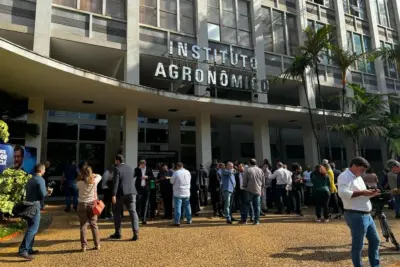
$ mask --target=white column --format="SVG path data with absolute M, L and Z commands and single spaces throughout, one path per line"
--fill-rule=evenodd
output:
M 298 33 L 299 39 L 299 44 L 302 45 L 304 44 L 305 40 L 304 30 L 306 29 L 308 25 L 307 20 L 307 13 L 306 0 L 296 0 L 297 12 L 296 16 L 297 22 Z
M 198 168 L 200 164 L 204 164 L 204 166 L 210 166 L 212 161 L 212 157 L 211 134 L 211 123 L 210 114 L 206 113 L 203 113 L 196 116 L 195 125 L 196 123 L 196 161 L 197 165 L 196 168 Z
M 51 28 L 52 6 L 52 0 L 41 0 L 36 2 L 36 15 L 34 33 L 34 38 L 33 51 L 41 55 L 48 57 L 50 56 L 50 44 Z
M 376 5 L 375 5 L 373 0 L 366 0 L 366 4 L 369 22 L 369 26 L 371 35 L 371 39 L 372 49 L 379 49 L 381 45 L 380 46 L 380 41 L 378 27 L 378 23 L 376 15 Z M 381 93 L 387 94 L 386 80 L 384 71 L 384 67 L 382 59 L 379 58 L 375 60 L 375 67 L 376 75 L 377 79 L 378 89 Z
M 44 99 L 42 98 L 29 98 L 28 104 L 28 108 L 34 112 L 32 114 L 28 114 L 27 121 L 29 123 L 36 124 L 39 128 L 39 135 L 35 137 L 32 137 L 27 135 L 26 137 L 25 146 L 31 147 L 35 147 L 37 150 L 37 162 L 41 162 L 42 158 L 41 159 L 42 141 L 42 135 L 44 120 L 45 113 L 44 110 Z
M 311 78 L 308 78 L 309 82 L 307 84 L 307 93 L 309 101 L 309 104 L 312 109 L 314 109 L 316 108 L 316 104 L 315 91 L 313 87 L 311 81 L 310 83 Z M 307 97 L 303 86 L 299 86 L 298 89 L 300 102 L 300 106 L 302 106 L 308 108 L 308 106 Z
M 318 155 L 319 153 L 316 140 L 313 133 L 311 126 L 307 125 L 304 125 L 302 129 L 303 135 L 303 140 L 305 159 L 305 165 L 310 166 L 314 166 L 320 163 L 318 159 Z
M 111 115 L 107 116 L 107 131 L 105 153 L 106 153 L 105 158 L 105 168 L 110 167 L 113 163 L 114 165 L 114 161 L 116 154 L 120 152 L 121 146 L 121 136 L 120 138 L 121 130 L 121 116 L 120 116 Z
M 124 127 L 123 140 L 124 138 L 123 147 L 123 151 L 125 158 L 127 164 L 134 168 L 138 166 L 138 109 L 135 107 L 130 107 L 125 110 L 124 119 Z
M 258 83 L 257 89 L 257 96 L 258 94 L 257 101 L 260 103 L 268 103 L 268 96 L 266 92 L 262 92 L 261 82 L 267 78 L 266 74 L 265 57 L 264 41 L 263 36 L 262 13 L 262 0 L 254 0 L 250 2 L 251 8 L 250 7 L 251 13 L 251 23 L 253 31 L 252 31 L 254 50 L 254 55 L 257 60 L 257 68 L 256 72 Z
M 220 153 L 220 157 L 223 161 L 232 159 L 231 140 L 231 125 L 228 123 L 221 123 L 223 122 L 217 124 L 219 124 L 219 137 Z
M 208 9 L 208 5 L 207 1 L 204 0 L 200 1 L 196 1 L 196 8 L 197 14 L 196 18 L 197 38 L 197 45 L 201 47 L 208 47 L 208 27 L 207 23 L 208 21 L 207 17 Z M 208 88 L 208 82 L 205 78 L 202 83 L 195 85 L 195 95 L 200 96 L 208 96 L 211 94 L 205 90 Z M 203 70 L 204 74 L 208 72 L 209 66 L 207 62 L 203 62 L 206 57 L 205 51 L 202 48 L 200 54 L 200 59 L 198 64 L 198 68 Z
M 125 61 L 125 81 L 132 84 L 140 85 L 140 73 L 139 56 L 140 52 L 139 29 L 139 0 L 130 0 L 126 2 L 127 18 L 127 28 L 126 37 L 127 49 Z
M 181 120 L 179 119 L 169 119 L 168 121 L 169 137 L 168 150 L 177 152 L 178 161 L 181 161 Z
M 270 138 L 268 121 L 264 119 L 258 119 L 253 122 L 254 140 L 255 151 L 255 155 L 258 165 L 262 164 L 264 159 L 268 159 L 271 163 L 271 161 Z

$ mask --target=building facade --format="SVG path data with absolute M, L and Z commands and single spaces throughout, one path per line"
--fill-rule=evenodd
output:
M 176 151 L 176 157 L 194 168 L 201 163 L 209 165 L 213 158 L 245 160 L 252 156 L 261 161 L 265 159 L 313 165 L 318 162 L 318 148 L 309 123 L 307 101 L 311 105 L 320 138 L 320 153 L 323 158 L 328 157 L 327 141 L 319 99 L 323 98 L 329 123 L 337 123 L 340 104 L 330 99 L 341 92 L 341 73 L 328 56 L 320 63 L 321 96 L 315 89 L 315 75 L 307 73 L 307 99 L 300 81 L 270 82 L 290 65 L 297 47 L 304 43 L 303 30 L 308 26 L 317 29 L 326 24 L 333 25 L 338 45 L 357 54 L 381 47 L 391 47 L 398 42 L 400 25 L 400 2 L 392 0 L 141 0 L 0 0 L 0 54 L 2 62 L 0 68 L 1 90 L 29 99 L 29 107 L 36 112 L 24 118 L 41 126 L 40 134 L 37 138 L 26 137 L 11 130 L 11 142 L 37 147 L 42 160 L 48 159 L 58 166 L 69 159 L 88 160 L 100 171 L 112 163 L 113 157 L 121 148 L 129 164 L 136 166 L 141 151 Z M 396 93 L 400 88 L 400 78 L 395 64 L 378 59 L 374 62 L 358 61 L 348 74 L 348 80 L 362 85 L 371 93 Z M 386 145 L 381 140 L 365 139 L 362 143 L 363 154 L 378 168 L 387 157 Z M 334 159 L 340 164 L 354 156 L 351 140 L 332 132 L 330 137 Z

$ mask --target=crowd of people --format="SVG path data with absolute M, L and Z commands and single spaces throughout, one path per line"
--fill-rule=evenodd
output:
M 201 208 L 208 205 L 210 196 L 214 216 L 224 217 L 228 225 L 236 221 L 240 224 L 247 224 L 249 219 L 255 225 L 260 224 L 260 217 L 269 212 L 271 208 L 276 208 L 275 214 L 294 214 L 300 217 L 304 216 L 302 210 L 310 205 L 315 206 L 315 221 L 328 223 L 331 218 L 339 219 L 344 215 L 352 233 L 353 245 L 352 251 L 354 266 L 359 265 L 364 236 L 370 240 L 370 249 L 374 250 L 370 255 L 371 266 L 375 266 L 379 254 L 375 248 L 379 240 L 373 220 L 369 220 L 371 209 L 369 199 L 379 194 L 378 185 L 382 184 L 387 187 L 400 188 L 400 180 L 397 174 L 400 170 L 400 164 L 396 160 L 387 171 L 385 181 L 380 181 L 365 159 L 359 157 L 352 160 L 348 169 L 341 171 L 337 170 L 334 163 L 324 160 L 312 169 L 308 166 L 304 172 L 300 164 L 293 163 L 290 169 L 283 163 L 278 161 L 274 167 L 266 160 L 259 167 L 255 159 L 250 159 L 246 164 L 236 161 L 220 162 L 214 160 L 209 169 L 202 165 L 196 172 L 189 172 L 181 162 L 174 164 L 159 164 L 157 175 L 146 164 L 146 160 L 140 160 L 138 167 L 134 168 L 125 164 L 123 154 L 115 156 L 115 165 L 107 170 L 102 176 L 95 174 L 86 162 L 77 168 L 74 164 L 70 164 L 65 171 L 62 183 L 66 191 L 66 212 L 71 212 L 71 197 L 73 209 L 78 213 L 80 224 L 81 251 L 87 251 L 87 225 L 91 228 L 96 250 L 101 249 L 97 223 L 97 215 L 93 212 L 94 202 L 98 199 L 97 188 L 101 188 L 104 194 L 105 207 L 100 217 L 106 219 L 112 219 L 114 223 L 114 232 L 109 238 L 114 239 L 121 239 L 121 222 L 123 214 L 123 205 L 128 210 L 132 231 L 132 241 L 139 240 L 139 218 L 144 226 L 149 219 L 161 214 L 157 196 L 161 196 L 164 211 L 162 218 L 172 220 L 171 226 L 179 227 L 185 216 L 187 224 L 192 224 L 192 216 L 198 216 Z M 36 175 L 27 184 L 27 201 L 37 201 L 39 210 L 47 193 L 44 182 L 45 166 L 40 163 L 36 168 Z M 19 256 L 31 261 L 38 251 L 33 250 L 33 243 L 40 219 L 40 209 L 37 215 L 28 221 L 28 229 L 19 251 Z M 397 198 L 393 201 L 395 207 L 396 219 L 400 217 L 398 211 L 400 204 Z M 357 221 L 358 215 L 363 216 L 368 214 L 368 220 Z M 240 219 L 235 219 L 233 214 L 239 211 Z

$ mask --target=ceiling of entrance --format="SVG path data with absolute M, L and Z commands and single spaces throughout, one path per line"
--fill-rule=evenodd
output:
M 24 97 L 41 97 L 45 99 L 46 109 L 64 110 L 111 114 L 122 114 L 127 107 L 137 106 L 141 114 L 148 117 L 161 118 L 173 118 L 190 119 L 204 112 L 210 113 L 212 117 L 218 120 L 231 121 L 239 123 L 248 123 L 258 119 L 264 119 L 274 122 L 287 122 L 291 125 L 301 125 L 308 121 L 308 114 L 306 109 L 297 107 L 262 104 L 190 96 L 151 89 L 119 82 L 110 78 L 81 70 L 59 62 L 40 56 L 6 41 L 0 38 L 0 88 L 14 94 Z M 92 100 L 94 104 L 82 104 L 83 100 Z M 314 117 L 318 121 L 322 121 L 321 112 Z M 170 109 L 178 109 L 174 113 L 167 111 Z M 235 118 L 238 114 L 241 118 Z

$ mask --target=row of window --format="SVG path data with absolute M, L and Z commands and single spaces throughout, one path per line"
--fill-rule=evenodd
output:
M 53 4 L 55 4 L 90 12 L 103 15 L 117 18 L 122 19 L 126 19 L 126 0 L 53 0 Z
M 385 76 L 391 78 L 397 79 L 398 78 L 398 74 L 396 64 L 397 63 L 385 60 L 384 61 L 384 68 Z M 382 48 L 385 47 L 391 49 L 393 48 L 393 44 L 383 42 L 382 40 L 380 43 Z
M 394 8 L 392 1 L 393 0 L 374 0 L 374 2 L 376 6 L 376 15 L 378 23 L 381 25 L 392 28 L 396 28 L 396 26 Z
M 347 33 L 347 38 L 348 50 L 358 54 L 361 54 L 372 50 L 371 39 L 372 38 L 364 35 L 357 34 L 349 31 Z M 355 66 L 353 66 L 355 70 L 357 70 L 361 72 L 365 72 L 375 74 L 375 70 L 374 63 L 372 62 L 367 61 L 366 59 L 363 59 L 356 62 Z

